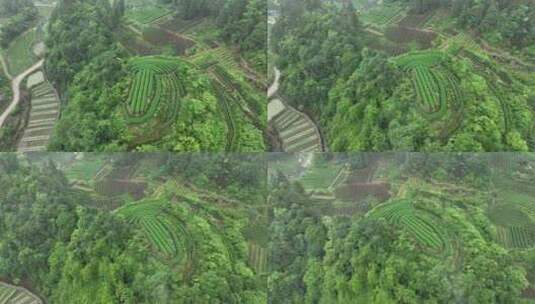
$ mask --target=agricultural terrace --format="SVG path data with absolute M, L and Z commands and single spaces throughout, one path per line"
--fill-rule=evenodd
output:
M 187 229 L 181 221 L 165 208 L 166 203 L 159 200 L 147 200 L 143 201 L 127 204 L 117 212 L 131 222 L 141 227 L 147 238 L 158 251 L 168 257 L 190 258 L 190 252 L 193 248 L 191 242 Z
M 415 209 L 411 201 L 403 199 L 402 200 L 394 201 L 383 204 L 369 212 L 369 217 L 376 219 L 383 218 L 390 223 L 404 228 L 423 246 L 442 251 L 449 245 L 444 228 L 437 224 L 437 222 L 429 215 L 422 211 Z
M 398 3 L 391 3 L 380 6 L 376 6 L 370 9 L 366 9 L 359 11 L 361 14 L 361 21 L 366 24 L 374 25 L 380 27 L 384 27 L 392 25 L 397 23 L 407 16 L 408 6 Z
M 144 123 L 158 116 L 163 122 L 172 122 L 178 115 L 182 97 L 186 94 L 184 85 L 180 78 L 185 69 L 184 63 L 178 59 L 174 58 L 158 57 L 135 57 L 130 62 L 130 70 L 133 75 L 126 104 L 126 110 L 129 123 Z
M 51 84 L 44 79 L 44 75 L 42 71 L 38 71 L 28 77 L 27 86 L 30 90 L 31 94 L 31 106 L 30 115 L 23 135 L 19 143 L 18 150 L 22 152 L 39 151 L 45 151 L 54 127 L 59 115 L 60 107 L 60 103 L 55 91 Z
M 97 174 L 102 168 L 106 161 L 102 158 L 97 158 L 99 157 L 93 158 L 92 157 L 86 160 L 85 159 L 77 161 L 70 167 L 66 171 L 66 175 L 69 180 L 89 181 L 95 178 Z
M 327 190 L 332 184 L 340 173 L 344 168 L 343 164 L 339 164 L 327 162 L 315 165 L 308 169 L 300 181 L 306 189 L 313 190 L 317 190 L 322 189 Z
M 405 71 L 410 75 L 414 90 L 420 106 L 427 114 L 436 114 L 430 117 L 443 117 L 449 109 L 452 117 L 456 117 L 455 113 L 460 113 L 463 108 L 463 94 L 460 88 L 459 79 L 441 63 L 445 60 L 446 56 L 444 53 L 436 51 L 426 51 L 422 52 L 413 52 L 396 57 L 392 60 L 396 65 Z M 448 133 L 453 132 L 460 122 L 459 120 L 451 130 L 444 130 Z
M 268 262 L 267 249 L 253 242 L 249 242 L 248 245 L 249 259 L 249 263 L 254 270 L 255 268 L 256 274 L 262 274 L 268 272 Z
M 488 213 L 490 219 L 496 226 L 496 237 L 498 242 L 507 248 L 530 248 L 535 246 L 535 190 L 529 190 L 530 184 L 525 184 L 517 180 L 506 180 L 502 178 L 496 178 L 496 183 L 498 190 L 495 204 L 489 206 Z
M 473 153 L 457 153 L 430 155 L 407 153 L 386 154 L 374 153 L 372 157 L 364 154 L 342 155 L 335 153 L 324 158 L 330 161 L 344 161 L 352 164 L 349 170 L 360 172 L 353 183 L 353 172 L 345 184 L 363 186 L 352 194 L 353 198 L 366 190 L 363 185 L 391 184 L 394 197 L 383 203 L 373 200 L 345 203 L 338 200 L 320 202 L 295 183 L 300 177 L 287 176 L 289 181 L 275 188 L 274 202 L 282 211 L 275 214 L 273 232 L 291 231 L 272 240 L 276 246 L 304 247 L 303 252 L 288 263 L 287 255 L 273 255 L 270 265 L 279 273 L 271 277 L 278 288 L 295 288 L 301 281 L 305 283 L 305 288 L 317 285 L 306 285 L 310 278 L 342 283 L 339 292 L 331 297 L 335 283 L 324 288 L 321 284 L 313 291 L 302 289 L 302 303 L 310 296 L 316 297 L 319 289 L 321 298 L 333 303 L 339 302 L 337 296 L 347 290 L 347 286 L 359 286 L 357 290 L 342 302 L 350 303 L 361 294 L 364 303 L 375 303 L 377 291 L 388 295 L 383 302 L 401 303 L 409 293 L 409 303 L 441 302 L 436 292 L 441 289 L 448 292 L 444 298 L 470 302 L 472 287 L 478 293 L 485 288 L 479 283 L 493 284 L 500 279 L 507 289 L 516 275 L 503 275 L 504 269 L 518 269 L 519 283 L 514 295 L 520 300 L 505 300 L 511 303 L 531 303 L 533 298 L 534 278 L 535 186 L 535 161 L 532 154 L 525 153 L 483 154 Z M 372 278 L 385 278 L 404 291 L 395 300 L 390 297 L 396 294 L 384 286 L 382 279 L 377 280 Z M 474 285 L 451 289 L 460 277 L 475 278 Z M 367 179 L 364 168 L 376 168 L 372 180 Z M 434 296 L 419 298 L 413 296 L 421 292 L 423 288 Z M 290 283 L 276 281 L 280 273 L 290 278 Z M 494 298 L 494 285 L 484 292 Z M 312 232 L 321 238 L 302 237 Z M 318 255 L 319 249 L 329 253 L 324 256 Z M 411 286 L 406 283 L 418 281 L 422 284 Z M 294 163 L 303 163 L 302 159 L 294 159 Z M 494 300 L 476 300 L 476 302 L 490 302 Z M 350 271 L 340 271 L 341 265 Z M 492 279 L 481 280 L 488 274 Z M 279 299 L 287 297 L 285 292 Z
M 1 282 L 0 283 L 0 304 L 42 304 L 42 301 L 36 296 L 31 293 L 27 290 L 23 288 L 14 286 Z
M 302 27 L 285 34 L 274 33 L 273 52 L 280 62 L 285 84 L 283 88 L 286 98 L 312 115 L 314 120 L 323 122 L 324 144 L 334 151 L 389 149 L 427 150 L 492 151 L 518 151 L 533 150 L 535 144 L 532 97 L 535 93 L 534 63 L 532 59 L 532 40 L 504 33 L 506 29 L 497 22 L 490 24 L 485 22 L 500 16 L 494 9 L 478 13 L 475 2 L 460 8 L 455 1 L 408 1 L 352 0 L 352 7 L 345 1 L 335 1 L 312 8 L 319 16 L 314 22 L 325 24 L 325 35 L 309 33 L 313 21 L 303 22 Z M 356 73 L 367 80 L 358 82 L 363 86 L 370 82 L 366 95 L 357 88 L 354 95 L 341 95 L 346 90 L 353 90 L 355 85 L 339 74 L 335 68 L 330 72 L 306 70 L 311 59 L 336 61 L 344 56 L 344 50 L 333 47 L 330 53 L 314 54 L 314 48 L 326 39 L 337 39 L 330 32 L 336 32 L 340 42 L 355 39 L 350 45 L 356 54 L 363 49 L 372 49 L 381 59 L 388 58 L 392 64 L 387 70 L 374 72 L 369 78 Z M 364 108 L 376 106 L 370 96 L 380 96 L 379 112 L 386 115 L 386 119 L 366 116 Z M 355 136 L 359 132 L 365 132 L 367 123 L 382 125 L 379 136 Z M 371 84 L 382 76 L 392 77 L 385 92 Z M 486 21 L 478 23 L 484 28 L 495 27 L 496 32 L 480 32 L 473 20 L 482 18 L 487 15 Z M 364 104 L 340 105 L 340 99 L 367 100 Z M 333 21 L 345 22 L 350 15 L 355 27 L 349 30 Z M 517 25 L 519 31 L 529 36 L 530 22 Z M 507 4 L 497 9 L 505 15 L 512 14 L 514 10 Z M 307 83 L 324 83 L 329 85 L 307 88 Z M 364 68 L 364 63 L 355 58 L 354 65 Z M 471 6 L 471 14 L 459 15 L 458 11 L 468 10 Z M 301 56 L 291 56 L 302 46 Z M 515 18 L 503 18 L 504 22 L 514 23 Z M 331 106 L 332 111 L 325 111 L 325 102 Z M 422 132 L 417 136 L 411 131 L 417 129 Z M 525 20 L 529 20 L 529 12 L 525 9 Z M 322 21 L 321 17 L 329 18 L 330 22 Z M 392 67 L 399 71 L 390 73 Z M 389 104 L 386 111 L 383 102 Z M 489 0 L 483 6 L 491 5 Z M 471 27 L 465 25 L 473 22 Z
M 164 7 L 156 5 L 145 6 L 135 7 L 127 11 L 126 17 L 138 23 L 143 24 L 149 24 L 165 16 L 169 15 L 172 12 Z
M 243 226 L 234 222 L 226 215 L 226 211 L 213 202 L 209 202 L 203 199 L 212 200 L 203 195 L 201 200 L 199 193 L 187 189 L 175 182 L 169 182 L 157 191 L 159 198 L 149 198 L 129 203 L 116 210 L 116 214 L 130 222 L 142 231 L 155 253 L 168 260 L 179 261 L 185 276 L 193 271 L 210 269 L 216 267 L 228 268 L 233 264 L 235 259 L 241 259 L 245 262 L 248 260 L 252 268 L 259 273 L 265 271 L 267 264 L 265 249 L 251 243 L 250 247 L 235 245 L 246 243 L 245 239 L 241 235 Z M 196 261 L 207 258 L 213 259 L 214 263 L 198 265 Z M 231 211 L 235 216 L 240 213 L 239 208 Z

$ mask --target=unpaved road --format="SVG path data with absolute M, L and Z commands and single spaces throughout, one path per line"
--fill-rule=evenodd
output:
M 12 81 L 12 87 L 13 95 L 12 102 L 0 117 L 0 128 L 2 127 L 6 119 L 9 115 L 16 107 L 20 100 L 20 85 L 23 79 L 24 79 L 30 74 L 42 67 L 43 63 L 44 63 L 44 59 L 41 60 L 16 77 Z
M 270 98 L 278 91 L 280 79 L 280 75 L 281 75 L 280 71 L 276 68 L 274 69 L 275 73 L 275 78 L 273 83 L 268 89 L 268 98 Z

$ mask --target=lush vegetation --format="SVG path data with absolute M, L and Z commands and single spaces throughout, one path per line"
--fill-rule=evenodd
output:
M 211 17 L 216 19 L 217 24 L 221 29 L 220 36 L 224 39 L 236 45 L 244 52 L 244 56 L 255 64 L 261 73 L 265 73 L 267 67 L 266 50 L 267 43 L 266 39 L 267 31 L 267 1 L 253 0 L 246 1 L 240 0 L 228 0 L 224 1 L 210 0 L 203 0 L 199 1 L 193 0 L 161 0 L 164 2 L 171 2 L 180 16 L 185 19 L 194 19 L 206 17 Z
M 19 1 L 9 0 L 3 0 L 0 4 L 0 16 L 4 18 L 9 18 L 1 25 L 0 32 L 0 46 L 5 49 L 15 38 L 30 28 L 37 21 L 38 11 L 32 0 Z
M 265 287 L 267 215 L 265 211 L 264 165 L 261 156 L 244 155 L 238 159 L 229 156 L 146 154 L 130 154 L 38 154 L 23 156 L 8 153 L 0 156 L 0 179 L 5 189 L 0 196 L 0 277 L 14 285 L 22 285 L 48 302 L 60 303 L 267 303 Z M 117 181 L 138 186 L 142 180 L 148 185 L 141 193 L 141 198 L 134 198 L 134 192 L 126 187 L 116 190 L 122 194 L 112 197 L 100 193 L 97 186 L 103 182 L 111 184 Z M 4 296 L 4 285 L 0 285 L 0 297 Z M 97 169 L 87 169 L 92 165 Z
M 533 303 L 535 282 L 533 271 L 535 220 L 532 216 L 535 196 L 532 184 L 535 177 L 535 157 L 531 154 L 396 154 L 318 154 L 309 162 L 299 162 L 298 158 L 284 155 L 274 156 L 270 184 L 270 195 L 274 216 L 270 228 L 270 249 L 272 271 L 269 276 L 270 302 L 275 303 L 448 303 L 456 302 L 481 303 Z M 354 188 L 366 195 L 340 196 L 333 189 L 334 197 L 319 196 L 314 188 L 306 188 L 308 172 L 316 172 L 330 167 L 337 173 L 341 164 L 350 171 L 337 188 Z M 390 185 L 389 198 L 381 198 L 374 189 L 385 182 Z M 334 172 L 329 177 L 324 173 L 325 179 L 334 180 Z
M 216 32 L 218 15 L 200 16 L 193 14 L 180 15 L 179 4 L 149 2 L 148 6 L 133 2 L 125 5 L 124 0 L 106 4 L 102 1 L 60 1 L 50 20 L 48 31 L 46 63 L 48 76 L 59 90 L 66 105 L 51 140 L 49 150 L 86 151 L 260 151 L 265 149 L 264 138 L 265 126 L 261 82 L 255 71 L 246 65 L 253 53 L 253 61 L 265 66 L 265 59 L 256 56 L 258 49 L 236 50 L 235 45 L 243 42 Z M 244 6 L 244 12 L 223 23 L 244 22 L 254 28 L 261 20 L 246 13 L 257 14 L 259 7 Z M 88 49 L 83 54 L 75 50 Z M 254 48 L 259 47 L 254 39 Z
M 34 44 L 38 38 L 39 34 L 34 28 L 25 32 L 16 38 L 5 51 L 4 54 L 9 73 L 15 76 L 20 74 L 33 65 L 36 61 L 36 57 L 33 53 L 31 48 Z
M 333 151 L 383 151 L 388 150 L 433 151 L 526 151 L 535 149 L 533 103 L 535 92 L 533 49 L 535 45 L 535 34 L 533 30 L 533 5 L 528 1 L 394 1 L 281 1 L 273 5 L 275 20 L 270 38 L 273 61 L 282 73 L 280 92 L 288 102 L 310 115 L 318 124 L 328 148 Z

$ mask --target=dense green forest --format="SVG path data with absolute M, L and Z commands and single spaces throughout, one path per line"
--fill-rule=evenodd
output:
M 291 155 L 273 156 L 270 162 L 270 204 L 274 209 L 270 230 L 269 250 L 272 270 L 268 278 L 270 303 L 529 303 L 535 303 L 535 187 L 535 157 L 531 154 L 417 154 L 413 153 L 363 154 L 319 154 L 307 160 Z
M 333 151 L 526 151 L 535 149 L 534 115 L 535 107 L 535 7 L 532 0 L 504 1 L 491 0 L 477 1 L 405 1 L 401 0 L 379 1 L 282 1 L 274 1 L 270 9 L 274 18 L 270 35 L 270 50 L 274 65 L 281 71 L 280 94 L 288 103 L 307 114 L 316 122 L 329 149 Z
M 267 239 L 267 223 L 265 203 L 265 163 L 261 156 L 245 155 L 234 157 L 223 155 L 109 154 L 5 154 L 0 156 L 0 180 L 4 189 L 0 196 L 0 280 L 11 285 L 0 285 L 0 298 L 11 303 L 17 295 L 33 300 L 28 294 L 32 293 L 49 303 L 267 303 L 265 278 L 267 267 L 266 243 Z M 24 286 L 27 291 L 21 292 L 10 286 Z
M 265 151 L 267 130 L 265 96 L 267 61 L 266 42 L 267 28 L 266 19 L 267 5 L 264 1 L 250 0 L 171 1 L 159 0 L 104 0 L 16 1 L 0 1 L 0 44 L 3 70 L 14 86 L 13 100 L 0 101 L 1 150 L 40 151 L 44 150 L 63 151 Z
M 50 145 L 50 149 L 82 151 L 109 150 L 230 151 L 258 151 L 264 149 L 263 131 L 265 123 L 262 118 L 265 114 L 263 92 L 242 75 L 249 72 L 256 81 L 267 63 L 262 51 L 263 29 L 261 1 L 196 1 L 179 1 L 167 5 L 166 12 L 174 17 L 168 20 L 150 18 L 151 9 L 141 6 L 125 10 L 123 1 L 117 1 L 110 7 L 106 1 L 70 1 L 59 3 L 51 18 L 47 42 L 48 52 L 46 67 L 49 76 L 65 95 L 66 105 Z M 242 71 L 241 63 L 231 49 L 235 44 L 240 46 L 239 53 L 255 64 L 247 71 Z M 224 12 L 226 7 L 232 6 L 237 11 L 231 16 L 225 13 L 225 17 L 209 13 L 208 6 L 213 7 L 215 2 L 222 8 L 216 12 Z M 88 49 L 80 54 L 76 49 Z M 209 14 L 200 16 L 198 10 Z M 231 30 L 238 26 L 242 32 Z M 141 33 L 141 39 L 132 34 Z
M 37 21 L 38 11 L 32 0 L 19 1 L 11 0 L 3 0 L 0 4 L 0 16 L 7 19 L 1 28 L 0 35 L 0 44 L 4 49 L 10 44 L 13 39 L 25 31 L 29 29 L 31 25 Z

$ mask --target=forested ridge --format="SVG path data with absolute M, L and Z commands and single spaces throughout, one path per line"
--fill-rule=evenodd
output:
M 328 147 L 334 151 L 377 151 L 392 150 L 415 151 L 525 151 L 534 149 L 534 71 L 533 49 L 535 41 L 533 1 L 489 1 L 352 1 L 281 1 L 272 8 L 277 17 L 273 26 L 270 49 L 276 66 L 281 70 L 281 94 L 293 105 L 312 115 L 319 125 Z
M 252 227 L 249 223 L 251 216 L 262 209 L 264 192 L 261 179 L 262 162 L 252 156 L 239 161 L 226 157 L 179 158 L 156 155 L 152 157 L 129 155 L 89 155 L 82 159 L 73 160 L 72 155 L 39 156 L 20 158 L 13 154 L 0 157 L 0 178 L 5 190 L 0 196 L 0 207 L 2 214 L 0 221 L 0 278 L 16 285 L 23 285 L 49 303 L 266 303 L 265 284 L 253 258 L 258 256 L 249 256 L 248 244 L 260 238 L 247 231 L 262 231 L 263 227 Z M 146 189 L 146 197 L 132 198 L 144 184 L 139 179 L 158 181 L 154 188 Z M 225 181 L 217 180 L 217 175 L 239 167 L 240 173 Z M 103 182 L 96 181 L 99 170 L 103 175 Z M 224 168 L 232 163 L 234 168 Z M 217 165 L 221 170 L 213 170 Z
M 533 303 L 534 269 L 535 222 L 529 218 L 533 208 L 533 160 L 531 156 L 506 154 L 490 156 L 479 154 L 398 154 L 317 155 L 310 166 L 294 171 L 299 166 L 296 159 L 286 156 L 278 157 L 280 174 L 273 174 L 270 184 L 270 202 L 274 209 L 274 216 L 270 226 L 270 249 L 272 268 L 269 278 L 270 303 Z
M 265 18 L 266 4 L 261 1 L 150 1 L 144 3 L 117 1 L 92 1 L 59 1 L 49 21 L 46 41 L 47 51 L 45 66 L 48 76 L 61 94 L 63 107 L 60 119 L 51 138 L 49 149 L 65 151 L 152 151 L 156 150 L 177 151 L 264 151 L 265 111 L 261 88 L 266 67 L 266 29 Z

